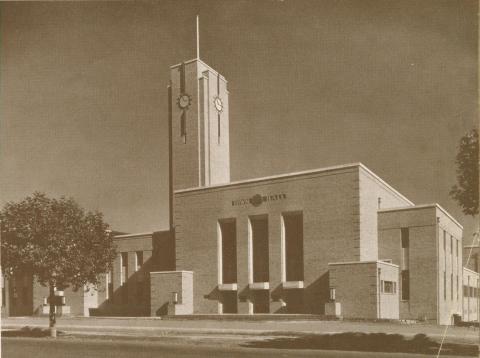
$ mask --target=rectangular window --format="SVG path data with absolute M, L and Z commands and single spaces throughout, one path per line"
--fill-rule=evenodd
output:
M 400 269 L 403 270 L 409 270 L 409 228 L 401 228 L 401 258 Z
M 330 299 L 331 301 L 335 301 L 336 297 L 336 289 L 332 287 L 331 289 L 330 287 Z
M 106 293 L 106 300 L 107 300 L 111 297 L 110 294 L 109 289 L 110 281 L 109 283 L 110 279 L 109 274 L 108 272 L 105 276 L 105 281 L 106 291 L 105 295 Z
M 381 281 L 382 283 L 382 292 L 388 294 L 395 294 L 396 292 L 395 282 L 391 281 Z
M 443 287 L 444 299 L 445 301 L 447 296 L 446 291 L 446 271 L 443 271 Z
M 410 296 L 409 294 L 410 290 L 409 283 L 409 271 L 407 270 L 402 270 L 401 275 L 401 299 L 404 300 L 409 300 Z
M 454 296 L 454 291 L 453 293 L 454 289 L 453 291 L 454 286 L 453 277 L 453 273 L 451 273 L 451 300 L 453 300 Z
M 460 276 L 456 275 L 456 298 L 458 301 L 459 297 L 459 277 Z
M 468 286 L 464 285 L 463 286 L 463 295 L 464 297 L 468 297 L 469 293 L 468 288 Z
M 269 250 L 268 217 L 264 216 L 262 217 L 258 217 L 250 218 L 252 239 L 253 278 L 253 282 L 269 282 Z
M 135 255 L 136 261 L 136 271 L 138 271 L 143 265 L 143 251 L 136 251 L 136 257 Z
M 219 223 L 220 227 L 221 243 L 221 259 L 222 281 L 223 284 L 237 283 L 237 249 L 236 226 L 236 220 L 226 220 Z
M 456 257 L 460 256 L 459 255 L 459 247 L 460 241 L 458 240 L 456 240 Z
M 454 239 L 453 236 L 450 235 L 450 249 L 451 249 L 450 253 L 453 257 L 454 250 L 453 247 L 453 243 Z
M 121 283 L 122 285 L 127 282 L 126 281 L 128 277 L 128 252 L 122 252 L 121 255 Z
M 113 271 L 109 271 L 111 272 L 108 274 L 109 279 L 108 282 L 107 291 L 108 289 L 108 298 L 111 300 L 113 300 Z
M 125 304 L 129 303 L 128 302 L 128 288 L 127 284 L 128 274 L 128 252 L 122 252 L 121 255 L 121 282 L 122 302 Z
M 285 267 L 286 281 L 303 281 L 304 279 L 303 242 L 303 213 L 290 213 L 283 215 L 285 242 Z
M 446 232 L 447 231 L 443 230 L 443 248 L 446 253 Z

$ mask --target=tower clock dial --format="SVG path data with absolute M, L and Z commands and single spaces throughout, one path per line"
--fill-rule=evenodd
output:
M 220 97 L 218 97 L 218 96 L 214 98 L 214 105 L 216 109 L 219 113 L 223 111 L 223 103 Z
M 188 107 L 191 105 L 191 97 L 187 94 L 183 93 L 185 94 L 181 94 L 177 99 L 177 104 L 179 108 L 184 110 L 189 108 Z

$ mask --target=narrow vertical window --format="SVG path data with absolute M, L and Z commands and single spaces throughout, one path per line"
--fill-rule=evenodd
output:
M 285 236 L 286 281 L 303 281 L 304 279 L 303 245 L 303 213 L 290 213 L 283 216 Z
M 450 235 L 450 253 L 453 258 L 454 249 L 453 248 L 453 243 L 454 239 L 453 236 Z M 452 268 L 453 270 L 453 267 Z
M 446 253 L 446 232 L 447 231 L 443 230 L 443 248 Z
M 445 301 L 447 297 L 446 290 L 446 271 L 443 271 L 443 287 L 444 299 Z
M 454 296 L 453 287 L 454 289 L 453 273 L 451 273 L 451 300 L 453 301 Z
M 128 275 L 128 252 L 122 252 L 121 255 L 121 282 L 122 288 L 121 286 L 122 294 L 122 300 L 124 304 L 128 303 L 128 287 L 127 283 Z
M 456 298 L 458 301 L 459 297 L 459 277 L 460 276 L 456 275 Z
M 109 300 L 110 296 L 109 287 L 110 281 L 109 283 L 110 276 L 109 278 L 109 274 L 108 272 L 105 276 L 105 280 L 106 294 L 106 300 Z
M 221 241 L 222 269 L 222 283 L 227 284 L 233 283 L 237 283 L 237 249 L 236 226 L 235 220 L 228 220 L 220 222 L 221 237 Z
M 330 289 L 330 299 L 331 301 L 335 301 L 336 299 L 336 289 L 332 287 Z
M 143 265 L 143 251 L 138 251 L 134 254 L 136 254 L 136 271 L 140 270 L 140 269 Z
M 6 305 L 6 293 L 5 282 L 5 278 L 2 274 L 1 279 L 2 297 L 2 307 L 5 307 Z
M 126 252 L 122 252 L 121 255 L 121 283 L 122 285 L 127 282 L 126 281 L 128 276 L 128 253 Z
M 253 263 L 252 267 L 253 271 L 253 282 L 269 282 L 269 252 L 268 229 L 268 216 L 263 216 L 261 217 L 254 217 L 250 218 L 252 234 L 252 255 Z
M 461 241 L 457 240 L 456 241 L 456 257 L 458 257 L 459 253 L 459 242 Z
M 401 296 L 402 300 L 409 300 L 410 296 L 409 264 L 409 249 L 410 245 L 409 234 L 409 228 L 401 228 Z

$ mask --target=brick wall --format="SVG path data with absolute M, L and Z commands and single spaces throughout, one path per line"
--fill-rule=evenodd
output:
M 367 261 L 376 260 L 379 258 L 378 253 L 378 233 L 377 212 L 378 208 L 387 208 L 404 207 L 413 205 L 410 201 L 388 185 L 382 180 L 377 177 L 370 171 L 364 167 L 360 167 L 359 178 L 360 214 L 360 240 L 359 247 L 360 247 L 358 260 Z
M 456 278 L 459 273 L 461 278 L 462 254 L 460 249 L 457 258 L 456 251 L 457 240 L 460 248 L 462 247 L 462 228 L 442 209 L 435 205 L 427 205 L 398 210 L 388 210 L 380 211 L 378 215 L 379 225 L 379 256 L 383 259 L 391 259 L 393 263 L 401 266 L 401 228 L 408 228 L 409 234 L 409 248 L 410 300 L 401 300 L 400 294 L 400 319 L 415 319 L 437 321 L 441 324 L 450 324 L 452 314 L 461 314 L 461 291 L 457 293 Z M 446 252 L 443 248 L 443 230 L 447 231 L 447 239 Z M 454 237 L 454 251 L 452 256 L 450 241 L 450 236 Z M 444 291 L 444 270 L 446 274 L 446 290 Z M 450 279 L 453 273 L 453 287 Z
M 194 308 L 196 313 L 217 313 L 220 294 L 217 290 L 218 280 L 217 243 L 217 223 L 219 219 L 235 218 L 237 229 L 237 273 L 238 295 L 249 298 L 247 262 L 248 217 L 255 215 L 268 215 L 270 284 L 270 312 L 277 312 L 282 310 L 280 298 L 285 295 L 281 286 L 281 214 L 296 211 L 303 212 L 304 250 L 304 286 L 305 305 L 304 312 L 323 313 L 323 304 L 328 298 L 328 262 L 354 260 L 359 257 L 359 236 L 358 165 L 329 171 L 323 171 L 292 177 L 283 177 L 238 185 L 223 186 L 176 193 L 175 198 L 176 249 L 177 269 L 195 272 L 194 289 Z M 251 197 L 256 194 L 266 195 L 285 194 L 287 199 L 264 202 L 256 207 L 250 204 L 234 206 L 231 201 Z M 238 302 L 238 313 L 248 313 L 248 300 L 242 299 Z
M 151 316 L 173 315 L 192 314 L 193 312 L 193 273 L 185 271 L 166 271 L 162 272 L 150 272 L 151 294 Z M 176 304 L 172 302 L 172 293 L 177 293 L 177 298 L 178 302 Z
M 330 273 L 330 287 L 335 288 L 335 301 L 341 304 L 341 314 L 344 318 L 393 319 L 398 319 L 399 315 L 398 302 L 398 289 L 393 293 L 382 293 L 380 289 L 380 280 L 394 282 L 398 287 L 398 266 L 386 263 L 378 262 L 350 262 L 346 263 L 332 263 L 329 265 Z M 379 268 L 381 271 L 379 277 Z

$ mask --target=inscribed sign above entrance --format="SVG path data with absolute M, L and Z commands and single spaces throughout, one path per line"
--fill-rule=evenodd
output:
M 234 200 L 232 202 L 232 206 L 239 206 L 246 205 L 250 204 L 256 207 L 260 206 L 263 202 L 265 202 L 283 200 L 287 198 L 286 194 L 282 193 L 281 194 L 265 195 L 256 194 L 254 195 L 250 198 Z

